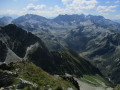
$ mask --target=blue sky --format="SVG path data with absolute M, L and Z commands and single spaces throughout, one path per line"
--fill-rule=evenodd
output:
M 90 14 L 95 15 L 101 15 L 105 17 L 105 18 L 112 19 L 120 19 L 120 0 L 0 0 L 0 17 L 5 16 L 3 15 L 12 16 L 19 16 L 27 14 L 35 14 L 46 17 L 55 17 L 59 15 L 60 14 L 82 14 L 82 13 L 86 15 Z

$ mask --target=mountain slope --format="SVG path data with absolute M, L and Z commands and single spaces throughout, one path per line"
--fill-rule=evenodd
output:
M 120 23 L 120 20 L 112 20 L 115 22 Z
M 118 60 L 116 63 L 116 59 L 120 58 L 119 55 L 120 50 L 119 45 L 119 38 L 120 24 L 112 21 L 101 16 L 97 16 L 89 15 L 88 16 L 81 14 L 83 15 L 60 15 L 57 17 L 53 19 L 45 19 L 43 22 L 40 16 L 35 16 L 40 18 L 38 21 L 34 18 L 31 17 L 35 15 L 26 15 L 21 18 L 24 21 L 20 22 L 19 21 L 20 18 L 15 19 L 17 26 L 24 28 L 29 31 L 29 27 L 31 32 L 41 38 L 49 49 L 50 50 L 52 51 L 57 50 L 61 50 L 65 49 L 61 47 L 64 47 L 75 50 L 76 51 L 83 57 L 87 59 L 99 68 L 106 77 L 112 79 L 112 82 L 117 83 L 115 84 L 119 83 L 120 80 L 116 80 L 112 73 L 114 72 L 117 75 L 119 75 L 119 66 L 120 65 L 116 66 L 115 65 L 120 62 Z M 29 21 L 28 19 L 26 20 L 25 18 L 29 18 Z
M 28 14 L 23 16 L 16 18 L 18 19 L 13 20 L 12 23 L 17 25 L 17 26 L 22 28 L 28 31 L 30 31 L 34 34 L 41 38 L 46 45 L 48 49 L 52 51 L 55 50 L 59 50 L 63 49 L 60 42 L 62 42 L 63 47 L 65 45 L 67 44 L 61 41 L 61 39 L 65 39 L 63 37 L 67 35 L 70 31 L 82 25 L 89 28 L 95 24 L 95 25 L 100 28 L 101 32 L 106 32 L 106 28 L 107 29 L 110 29 L 108 30 L 107 31 L 108 33 L 109 31 L 110 30 L 114 32 L 116 31 L 120 31 L 120 24 L 112 21 L 101 16 L 97 16 L 89 15 L 87 16 L 83 14 L 79 15 L 73 14 L 75 15 L 60 15 L 56 17 L 53 19 L 49 19 L 36 15 Z M 96 27 L 94 31 L 97 31 L 97 29 Z
M 35 43 L 35 42 L 39 42 L 40 43 L 40 47 L 45 49 L 46 50 L 47 50 L 43 42 L 38 38 L 32 34 L 28 32 L 28 33 L 21 29 L 22 28 L 15 27 L 17 26 L 10 24 L 12 25 L 10 25 L 3 27 L 1 31 L 0 32 L 2 34 L 0 39 L 3 41 L 1 42 L 3 42 L 12 50 L 20 57 L 23 58 L 25 55 L 27 47 Z
M 67 51 L 69 50 L 64 50 L 60 52 L 54 51 L 56 52 L 49 52 L 49 51 L 45 46 L 41 39 L 34 35 L 29 32 L 25 31 L 20 28 L 19 28 L 16 26 L 11 24 L 11 25 L 6 26 L 1 28 L 0 32 L 1 36 L 0 37 L 1 41 L 5 44 L 7 48 L 11 49 L 16 55 L 22 59 L 28 60 L 32 62 L 38 66 L 39 66 L 44 70 L 52 74 L 63 74 L 67 73 L 78 76 L 82 76 L 84 74 L 100 74 L 99 70 L 93 66 L 87 61 L 85 59 L 81 58 L 76 54 L 73 52 Z M 3 59 L 2 61 L 4 61 Z
M 7 81 L 5 82 L 3 82 L 4 81 L 6 80 L 4 78 L 3 81 L 2 80 L 2 79 L 0 75 L 0 80 L 1 80 L 0 87 L 0 88 L 3 87 L 6 89 L 7 89 L 7 87 L 12 89 L 13 90 L 13 89 L 28 90 L 39 90 L 43 89 L 41 90 L 47 89 L 58 90 L 58 88 L 63 89 L 63 88 L 67 90 L 69 88 L 73 88 L 74 90 L 78 90 L 77 89 L 70 81 L 66 81 L 61 78 L 62 77 L 57 77 L 57 78 L 51 75 L 44 71 L 39 67 L 38 67 L 32 63 L 28 61 L 23 61 L 21 62 L 11 63 L 7 66 L 10 66 L 12 69 L 8 71 L 5 71 L 9 73 L 10 71 L 13 75 L 15 73 L 18 75 L 11 76 L 14 78 L 10 81 L 13 81 L 7 85 L 7 82 L 9 81 L 9 76 L 8 78 L 6 73 L 6 76 Z M 0 74 L 1 75 L 2 75 L 3 75 L 2 77 L 6 77 L 5 76 L 1 73 L 5 72 L 4 70 L 0 69 Z M 19 80 L 23 80 L 23 82 L 22 82 Z M 30 85 L 29 84 L 33 83 L 34 84 Z M 5 83 L 6 83 L 6 85 L 4 84 L 1 83 Z M 27 84 L 28 83 L 28 86 Z
M 28 31 L 30 31 L 34 34 L 41 38 L 46 45 L 48 49 L 52 51 L 53 50 L 61 50 L 62 48 L 62 47 L 59 43 L 55 38 L 53 34 L 52 35 L 51 30 L 59 30 L 57 29 L 61 28 L 61 26 L 54 22 L 50 19 L 45 18 L 37 15 L 28 14 L 20 17 L 19 17 L 11 22 L 16 25 L 17 25 L 17 26 L 22 28 Z
M 97 27 L 94 23 L 93 25 L 87 26 L 81 26 L 77 28 L 72 30 L 65 36 L 63 40 L 65 40 L 64 43 L 67 43 L 65 47 L 72 49 L 78 52 L 80 55 L 88 60 L 98 67 L 105 76 L 112 79 L 115 84 L 120 83 L 120 80 L 116 79 L 118 80 L 115 79 L 115 74 L 113 75 L 114 70 L 116 70 L 116 75 L 119 75 L 119 66 L 120 65 L 116 66 L 119 61 L 116 62 L 116 59 L 119 58 L 120 58 L 119 54 L 120 52 L 120 37 L 120 33 L 115 31 L 110 30 L 103 27 Z M 110 78 L 113 77 L 114 77 L 114 78 Z
M 107 27 L 115 30 L 120 31 L 119 27 L 120 29 L 120 24 L 112 21 L 108 19 L 106 19 L 102 16 L 87 15 L 87 16 L 83 14 L 79 15 L 74 14 L 72 15 L 60 15 L 55 18 L 54 21 L 60 24 L 64 24 L 64 23 L 69 26 L 73 25 L 71 26 L 77 26 L 77 27 L 84 22 L 86 22 L 90 21 L 95 24 L 97 24 L 103 27 Z
M 80 90 L 84 90 L 88 90 L 89 87 L 89 90 L 99 90 L 97 89 L 104 90 L 112 90 L 112 88 L 110 86 L 109 82 L 108 82 L 102 77 L 97 74 L 98 75 L 84 75 L 83 77 L 77 78 L 76 78 L 72 76 L 67 74 L 65 75 L 55 75 L 53 76 L 44 71 L 39 67 L 38 67 L 34 64 L 32 62 L 26 61 L 22 61 L 14 63 L 13 62 L 7 65 L 4 62 L 2 69 L 0 64 L 0 81 L 1 81 L 0 85 L 0 89 L 12 89 L 29 90 L 42 90 L 46 89 L 59 90 L 79 90 L 78 88 L 80 88 Z M 9 69 L 5 68 L 8 67 L 9 67 Z M 9 81 L 10 80 L 12 81 Z
M 97 16 L 89 15 L 87 16 L 83 14 L 79 15 L 73 14 L 75 15 L 60 15 L 53 19 L 49 19 L 36 15 L 28 14 L 23 16 L 16 18 L 18 19 L 13 20 L 12 23 L 17 25 L 17 26 L 22 28 L 28 31 L 30 31 L 34 34 L 41 38 L 46 45 L 48 49 L 52 51 L 56 50 L 60 50 L 63 49 L 62 46 L 66 45 L 67 47 L 66 43 L 65 43 L 60 39 L 64 39 L 63 37 L 67 36 L 68 33 L 72 30 L 73 30 L 78 27 L 81 26 L 81 25 L 86 27 L 89 28 L 94 25 L 96 25 L 98 28 L 100 32 L 106 32 L 106 30 L 106 29 L 110 29 L 108 30 L 107 31 L 108 33 L 109 31 L 110 30 L 114 32 L 119 31 L 120 31 L 120 24 L 119 24 L 108 19 L 105 19 L 105 18 L 101 16 Z M 92 27 L 94 28 L 94 32 L 97 31 L 97 28 Z M 61 42 L 63 43 L 58 43 Z
M 26 29 L 30 31 L 37 30 L 35 29 L 42 28 L 42 24 L 43 25 L 49 20 L 45 18 L 37 15 L 27 14 L 26 15 L 19 17 L 18 18 L 13 20 L 12 23 L 15 24 L 20 27 L 24 28 L 26 31 Z M 40 27 L 40 25 L 41 25 L 41 26 Z
M 5 17 L 7 16 L 0 18 L 0 25 L 4 25 L 2 26 L 7 25 L 11 23 L 13 19 L 10 17 Z
M 29 32 L 25 31 L 20 28 L 16 27 L 17 26 L 10 24 L 12 25 L 10 25 L 3 27 L 1 31 L 0 32 L 1 36 L 0 39 L 1 39 L 3 43 L 5 43 L 7 47 L 13 51 L 17 56 L 24 59 L 24 58 L 27 59 L 28 52 L 31 50 L 32 51 L 36 51 L 34 52 L 41 53 L 36 57 L 35 61 L 37 65 L 37 61 L 37 60 L 39 61 L 38 64 L 42 65 L 42 68 L 45 68 L 46 66 L 48 62 L 50 65 L 53 62 L 48 59 L 51 58 L 49 55 L 50 54 L 48 50 L 45 46 L 43 42 L 42 43 L 41 39 L 35 36 Z M 35 50 L 33 50 L 35 49 L 30 47 L 32 46 L 36 48 Z M 30 59 L 28 60 L 34 61 L 32 58 L 32 60 Z M 43 64 L 44 66 L 44 63 L 45 63 L 45 65 L 44 67 Z M 30 56 L 32 56 L 31 53 Z M 33 55 L 34 56 L 37 54 Z M 45 62 L 47 62 L 46 64 Z M 44 61 L 41 61 L 42 60 Z M 49 70 L 49 67 L 48 68 Z

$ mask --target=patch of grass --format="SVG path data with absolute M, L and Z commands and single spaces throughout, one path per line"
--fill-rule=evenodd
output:
M 108 83 L 104 78 L 97 74 L 95 75 L 82 75 L 84 76 L 78 79 L 80 80 L 94 85 L 99 86 L 106 88 L 106 87 L 110 87 L 109 81 Z
M 12 85 L 17 85 L 19 83 L 19 79 L 18 78 L 14 78 L 14 81 Z
M 44 71 L 40 68 L 36 66 L 32 63 L 28 61 L 22 61 L 24 62 L 19 62 L 15 64 L 13 64 L 14 70 L 11 71 L 19 73 L 18 74 L 18 76 L 15 80 L 14 84 L 18 83 L 18 79 L 19 80 L 18 78 L 23 78 L 24 79 L 33 83 L 34 83 L 38 84 L 39 88 L 38 86 L 39 90 L 41 89 L 50 88 L 58 90 L 59 90 L 61 89 L 56 89 L 56 87 L 62 87 L 66 90 L 67 90 L 68 87 L 71 87 L 75 89 L 76 90 L 76 89 L 72 83 L 64 80 L 61 78 L 56 78 Z M 32 90 L 31 88 L 33 87 L 26 87 L 25 90 Z
M 112 90 L 120 90 L 120 85 L 118 85 Z
M 57 86 L 55 90 L 63 90 L 63 88 L 59 86 L 58 87 Z

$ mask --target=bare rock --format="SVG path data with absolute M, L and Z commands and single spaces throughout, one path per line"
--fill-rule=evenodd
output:
M 20 78 L 20 81 L 18 85 L 17 84 L 17 89 L 22 89 L 28 86 L 33 86 L 31 87 L 37 88 L 39 86 L 37 84 L 33 84 L 32 82 L 27 81 Z
M 75 90 L 73 88 L 69 88 L 66 90 Z
M 14 79 L 13 77 L 14 77 L 12 72 L 8 71 L 4 71 L 0 70 L 0 87 L 5 87 L 9 86 L 13 83 Z

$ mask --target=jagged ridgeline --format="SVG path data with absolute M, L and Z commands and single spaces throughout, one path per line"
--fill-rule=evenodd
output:
M 67 49 L 57 52 L 59 51 L 54 51 L 50 52 L 46 47 L 44 43 L 43 43 L 41 39 L 31 33 L 26 31 L 22 29 L 17 27 L 16 25 L 11 24 L 4 27 L 1 27 L 0 32 L 0 55 L 3 54 L 1 58 L 0 57 L 0 62 L 12 62 L 19 61 L 25 59 L 23 60 L 28 60 L 32 62 L 43 69 L 44 70 L 52 74 L 63 74 L 68 73 L 73 75 L 80 76 L 84 74 L 100 74 L 99 70 L 90 64 L 89 62 L 82 58 L 77 55 L 74 51 L 70 50 L 65 50 Z

